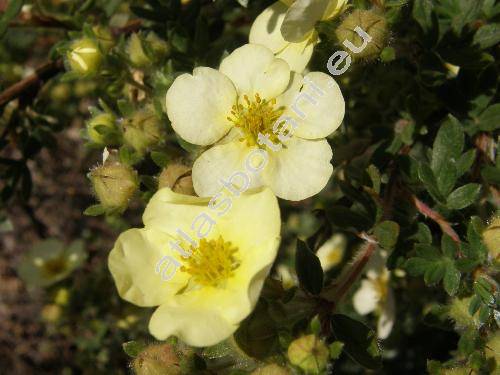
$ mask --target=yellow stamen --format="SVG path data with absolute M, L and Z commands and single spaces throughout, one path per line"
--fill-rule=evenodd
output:
M 201 239 L 197 248 L 191 247 L 192 255 L 185 260 L 185 265 L 181 267 L 181 270 L 188 273 L 192 276 L 195 283 L 202 286 L 219 286 L 228 279 L 233 276 L 234 270 L 238 268 L 239 263 L 235 256 L 238 249 L 232 246 L 230 242 L 225 242 L 221 236 L 215 240 Z
M 269 134 L 271 140 L 276 141 L 277 136 L 273 131 L 273 127 L 284 111 L 283 107 L 276 108 L 276 99 L 267 100 L 261 98 L 257 92 L 252 100 L 246 95 L 243 96 L 244 105 L 240 104 L 233 105 L 231 115 L 226 118 L 234 124 L 234 125 L 242 130 L 245 136 L 242 140 L 245 140 L 250 147 L 257 144 L 258 133 L 262 133 L 264 135 Z

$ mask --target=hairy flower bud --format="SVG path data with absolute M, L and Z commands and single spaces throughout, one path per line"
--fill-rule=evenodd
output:
M 321 374 L 325 369 L 328 362 L 329 355 L 329 351 L 326 345 L 319 338 L 314 335 L 307 335 L 293 341 L 288 348 L 288 357 L 290 362 L 304 371 L 309 374 Z
M 90 140 L 97 144 L 104 145 L 110 145 L 115 143 L 112 138 L 113 134 L 116 134 L 116 119 L 114 115 L 109 113 L 101 113 L 94 116 L 88 121 L 86 125 L 87 129 L 87 133 Z
M 386 19 L 379 11 L 373 10 L 360 10 L 355 10 L 345 18 L 335 32 L 336 36 L 340 43 L 349 42 L 356 47 L 360 47 L 366 42 L 366 46 L 360 51 L 353 51 L 349 48 L 345 48 L 353 59 L 372 60 L 377 58 L 387 43 L 389 33 Z M 356 30 L 359 26 L 364 32 L 368 34 L 371 40 L 364 40 Z
M 276 364 L 270 364 L 263 367 L 257 369 L 250 374 L 252 375 L 287 375 L 291 374 L 289 370 Z
M 90 176 L 96 196 L 107 212 L 123 212 L 128 205 L 129 201 L 138 188 L 138 179 L 136 171 L 129 166 L 116 162 L 110 162 L 91 170 Z
M 143 68 L 155 63 L 165 56 L 168 52 L 168 44 L 157 36 L 157 35 L 151 32 L 145 37 L 139 33 L 134 33 L 130 36 L 127 47 L 127 51 L 131 62 L 135 66 L 139 68 Z
M 490 255 L 495 259 L 499 258 L 500 250 L 500 216 L 494 218 L 491 222 L 489 226 L 485 229 L 482 235 L 484 243 L 489 251 Z
M 158 345 L 152 345 L 147 348 L 136 357 L 132 363 L 132 367 L 136 375 L 174 375 L 181 374 L 180 361 L 174 347 L 168 344 L 162 344 Z
M 191 172 L 191 168 L 179 163 L 173 163 L 164 168 L 159 177 L 158 186 L 159 189 L 166 187 L 170 188 L 175 192 L 188 195 L 195 195 L 190 170 Z
M 67 62 L 71 70 L 83 75 L 92 75 L 98 72 L 102 59 L 102 55 L 96 42 L 89 38 L 83 38 L 73 42 L 70 49 L 67 54 Z
M 137 152 L 142 155 L 151 147 L 157 144 L 161 140 L 163 133 L 163 125 L 158 117 L 153 112 L 146 109 L 143 109 L 135 112 L 131 117 L 124 119 L 123 126 L 123 135 L 125 143 L 133 148 Z

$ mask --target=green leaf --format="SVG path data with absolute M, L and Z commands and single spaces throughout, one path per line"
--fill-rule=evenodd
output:
M 427 163 L 421 162 L 418 166 L 418 176 L 433 199 L 441 203 L 444 199 L 440 192 L 438 188 L 436 179 L 432 170 Z
M 122 344 L 122 347 L 125 353 L 129 356 L 133 358 L 137 357 L 146 347 L 144 343 L 136 341 L 130 341 Z
M 368 369 L 376 370 L 381 367 L 381 356 L 375 332 L 364 324 L 345 315 L 335 314 L 331 318 L 332 333 L 335 339 L 344 343 L 344 350 L 352 359 Z
M 481 171 L 481 175 L 489 184 L 500 185 L 500 169 L 496 167 L 492 166 L 485 166 Z
M 434 141 L 432 153 L 431 168 L 437 178 L 437 185 L 440 191 L 443 195 L 447 195 L 454 185 L 457 177 L 457 173 L 455 165 L 457 161 L 460 157 L 464 146 L 464 134 L 460 124 L 456 118 L 450 115 L 441 126 Z
M 429 264 L 424 274 L 424 280 L 427 285 L 431 285 L 436 284 L 442 279 L 445 274 L 446 270 L 446 265 L 442 262 L 436 262 Z
M 478 45 L 483 49 L 491 47 L 499 43 L 500 41 L 500 23 L 491 23 L 493 24 L 488 24 L 481 27 L 477 30 L 474 36 L 473 40 L 474 44 Z
M 436 260 L 441 258 L 441 254 L 436 247 L 430 245 L 424 244 L 417 244 L 416 246 L 415 244 L 415 249 L 418 256 L 424 258 L 431 260 Z
M 169 160 L 169 157 L 167 153 L 158 151 L 152 151 L 150 155 L 154 163 L 161 168 L 165 168 L 168 164 Z
M 377 167 L 372 164 L 366 170 L 372 182 L 373 190 L 379 194 L 380 193 L 381 181 L 381 177 L 380 172 Z
M 237 331 L 235 332 L 234 337 L 238 345 L 244 352 L 252 357 L 260 359 L 268 356 L 278 344 L 278 332 L 274 323 L 267 311 L 267 305 L 264 301 L 260 301 L 251 315 L 243 321 Z
M 104 207 L 100 204 L 96 204 L 86 208 L 83 214 L 87 216 L 98 216 L 104 214 L 106 211 Z
M 300 240 L 297 240 L 297 245 L 296 249 L 295 262 L 296 272 L 301 286 L 310 293 L 316 295 L 320 293 L 323 287 L 323 279 L 324 277 L 319 258 L 310 250 L 306 243 Z
M 481 188 L 480 184 L 470 183 L 459 188 L 453 191 L 448 197 L 446 203 L 447 207 L 451 209 L 462 209 L 472 204 L 478 197 L 480 193 Z
M 25 0 L 9 0 L 6 9 L 0 17 L 0 38 L 2 38 L 6 31 L 10 22 L 18 15 L 21 10 Z
M 352 227 L 360 230 L 369 228 L 372 224 L 371 220 L 367 217 L 344 206 L 338 205 L 331 205 L 326 213 L 328 218 L 331 223 L 342 228 L 348 228 Z
M 432 13 L 434 5 L 432 0 L 415 0 L 412 12 L 413 17 L 418 23 L 424 31 L 424 32 L 428 32 L 432 27 Z
M 474 282 L 474 290 L 476 293 L 481 299 L 485 304 L 492 305 L 495 303 L 495 299 L 492 293 L 492 289 L 493 289 L 491 285 L 485 278 L 481 277 Z
M 418 276 L 424 274 L 426 270 L 429 266 L 432 263 L 425 259 L 418 257 L 412 257 L 406 261 L 405 266 L 406 270 L 413 276 Z
M 399 226 L 396 222 L 390 221 L 384 221 L 376 226 L 374 229 L 374 233 L 380 245 L 385 249 L 392 249 L 396 245 L 400 230 Z
M 439 171 L 436 175 L 437 185 L 438 189 L 443 196 L 447 196 L 454 187 L 456 183 L 458 175 L 457 166 L 453 163 L 444 163 L 441 167 Z
M 468 311 L 471 316 L 473 316 L 478 311 L 482 304 L 481 299 L 476 295 L 474 295 L 471 299 L 469 304 Z
M 423 244 L 431 244 L 432 242 L 432 234 L 429 228 L 426 224 L 422 223 L 418 223 L 418 230 L 414 237 L 417 241 Z
M 456 164 L 457 178 L 461 177 L 462 176 L 467 172 L 469 171 L 473 164 L 475 160 L 476 156 L 476 149 L 472 149 L 461 155 Z
M 446 265 L 446 270 L 443 279 L 443 285 L 446 292 L 451 296 L 455 295 L 458 289 L 460 282 L 461 275 L 452 262 L 451 262 Z
M 458 250 L 458 245 L 454 240 L 453 242 L 452 238 L 447 235 L 443 235 L 441 241 L 441 249 L 444 255 L 449 258 L 454 260 L 456 256 L 459 249 Z
M 500 103 L 488 107 L 485 111 L 483 111 L 477 120 L 480 130 L 487 131 L 493 131 L 500 128 Z

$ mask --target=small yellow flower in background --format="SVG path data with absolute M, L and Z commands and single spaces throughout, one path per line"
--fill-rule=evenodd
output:
M 335 234 L 330 238 L 317 250 L 316 254 L 320 260 L 323 271 L 328 271 L 340 263 L 342 260 L 346 246 L 346 237 L 342 234 Z
M 192 172 L 194 189 L 199 196 L 211 196 L 217 193 L 223 185 L 234 185 L 236 181 L 223 182 L 239 171 L 251 169 L 256 172 L 246 188 L 269 186 L 278 197 L 290 200 L 302 200 L 316 194 L 325 187 L 333 171 L 331 163 L 332 150 L 325 138 L 339 127 L 344 117 L 345 103 L 340 89 L 333 78 L 321 72 L 311 72 L 304 77 L 300 74 L 292 72 L 285 61 L 274 56 L 273 52 L 264 46 L 248 44 L 237 49 L 222 61 L 219 70 L 205 67 L 195 68 L 193 75 L 184 74 L 176 78 L 166 95 L 167 113 L 177 134 L 187 142 L 203 146 L 214 145 L 195 161 Z
M 355 310 L 362 315 L 366 315 L 375 312 L 378 316 L 377 333 L 378 339 L 386 339 L 389 335 L 394 324 L 395 316 L 395 301 L 393 292 L 390 286 L 390 272 L 385 266 L 385 262 L 387 256 L 385 252 L 381 253 L 377 252 L 372 257 L 367 267 L 366 278 L 361 281 L 361 286 L 355 293 L 353 297 L 353 305 Z
M 189 345 L 199 347 L 213 345 L 231 336 L 238 327 L 239 323 L 249 315 L 255 306 L 265 279 L 276 257 L 280 239 L 280 214 L 276 198 L 269 189 L 263 189 L 241 196 L 231 202 L 231 208 L 215 219 L 197 220 L 210 211 L 209 199 L 178 194 L 164 187 L 151 198 L 143 216 L 145 228 L 128 230 L 120 235 L 109 257 L 108 264 L 120 296 L 127 301 L 143 307 L 159 306 L 151 317 L 149 328 L 152 335 L 162 341 L 173 334 Z M 193 245 L 179 234 L 179 229 L 192 238 L 197 224 L 197 233 L 203 230 L 206 237 L 197 235 L 201 240 Z M 169 272 L 168 282 L 155 272 L 159 266 L 159 259 L 170 259 L 169 263 L 163 264 L 163 272 Z M 184 250 L 175 251 L 171 247 L 172 241 L 178 241 Z M 217 201 L 216 208 L 224 201 Z
M 73 241 L 70 245 L 66 245 L 60 240 L 54 238 L 50 238 L 37 243 L 24 255 L 22 260 L 18 267 L 18 272 L 23 281 L 31 287 L 44 287 L 49 286 L 67 277 L 73 271 L 82 265 L 86 258 L 83 241 L 79 240 Z
M 280 58 L 284 59 L 294 71 L 301 72 L 305 69 L 312 55 L 314 47 L 319 41 L 317 33 L 314 28 L 317 22 L 331 19 L 341 13 L 346 7 L 347 0 L 283 0 L 275 3 L 266 9 L 257 17 L 252 26 L 249 37 L 250 43 L 260 44 L 269 48 Z

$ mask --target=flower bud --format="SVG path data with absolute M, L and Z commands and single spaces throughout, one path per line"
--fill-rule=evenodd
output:
M 90 176 L 96 196 L 107 212 L 122 212 L 127 208 L 129 201 L 138 188 L 138 179 L 136 171 L 129 166 L 116 162 L 110 162 L 91 170 Z
M 116 120 L 115 116 L 109 113 L 100 113 L 91 118 L 86 124 L 87 128 L 87 133 L 90 140 L 97 144 L 106 145 L 115 143 L 111 138 L 111 134 L 114 133 L 116 134 Z
M 67 62 L 72 70 L 83 75 L 92 75 L 97 73 L 102 60 L 102 55 L 96 42 L 89 38 L 83 38 L 73 42 L 71 46 L 70 50 L 67 54 Z
M 469 307 L 472 297 L 462 298 L 463 299 L 455 298 L 453 299 L 450 305 L 448 312 L 449 317 L 453 320 L 455 324 L 455 328 L 460 331 L 463 331 L 467 329 L 478 329 L 481 325 L 478 316 L 478 312 L 472 317 L 469 312 Z
M 163 125 L 158 117 L 151 111 L 144 109 L 135 112 L 131 117 L 125 119 L 123 123 L 123 135 L 125 143 L 133 148 L 137 152 L 142 155 L 151 147 L 157 144 L 161 140 L 163 133 Z
M 182 194 L 191 195 L 195 195 L 190 170 L 191 172 L 191 168 L 181 164 L 177 163 L 173 163 L 164 168 L 159 177 L 158 188 L 160 189 L 166 187 L 170 188 L 173 191 Z
M 290 362 L 301 369 L 308 374 L 319 374 L 323 373 L 327 365 L 329 356 L 329 351 L 326 345 L 319 338 L 314 335 L 307 335 L 293 341 L 288 348 L 288 357 Z
M 288 375 L 292 373 L 287 369 L 276 364 L 270 364 L 263 367 L 257 369 L 250 374 L 253 375 Z
M 180 361 L 174 347 L 168 344 L 162 344 L 158 345 L 152 345 L 147 348 L 136 357 L 132 363 L 132 367 L 136 375 L 174 375 L 181 374 Z
M 493 219 L 489 225 L 484 231 L 482 235 L 484 244 L 485 244 L 491 256 L 495 259 L 499 258 L 500 250 L 500 216 Z
M 335 32 L 339 43 L 343 43 L 347 41 L 351 43 L 356 47 L 361 47 L 365 42 L 361 35 L 355 30 L 358 26 L 371 37 L 370 41 L 366 40 L 367 43 L 364 49 L 357 53 L 347 48 L 346 49 L 353 59 L 371 60 L 376 59 L 387 44 L 388 37 L 389 36 L 387 22 L 383 15 L 379 11 L 373 10 L 362 10 L 356 9 L 344 19 Z
M 92 27 L 92 30 L 102 50 L 106 53 L 115 45 L 114 37 L 113 36 L 110 29 L 108 27 L 100 25 L 96 25 Z
M 135 66 L 139 68 L 144 68 L 157 62 L 163 58 L 168 52 L 168 44 L 157 36 L 157 35 L 151 32 L 145 37 L 137 33 L 133 33 L 130 37 L 127 47 L 127 51 L 131 62 Z

